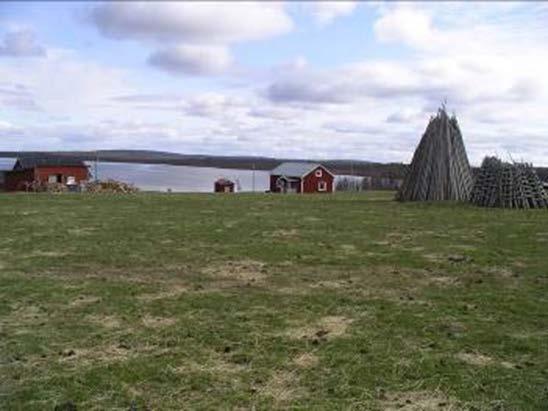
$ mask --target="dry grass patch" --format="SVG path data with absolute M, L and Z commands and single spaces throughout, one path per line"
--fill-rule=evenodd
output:
M 42 322 L 46 318 L 47 314 L 44 309 L 38 306 L 34 305 L 21 305 L 17 304 L 17 305 L 12 306 L 12 312 L 8 316 L 4 317 L 3 321 L 5 324 L 16 325 L 31 325 Z
M 216 280 L 227 281 L 229 286 L 232 283 L 250 283 L 261 282 L 267 278 L 267 271 L 264 263 L 252 260 L 243 260 L 234 262 L 230 261 L 226 263 L 210 266 L 202 272 Z
M 219 353 L 211 351 L 208 357 L 201 362 L 198 362 L 194 360 L 189 360 L 180 365 L 175 368 L 175 371 L 179 373 L 184 374 L 191 372 L 211 373 L 221 375 L 232 375 L 240 373 L 247 368 L 245 365 L 228 361 Z
M 349 244 L 344 244 L 340 245 L 340 247 L 341 251 L 345 254 L 354 254 L 358 252 L 357 248 L 355 245 Z
M 498 365 L 510 369 L 516 368 L 516 364 L 506 361 L 498 361 L 491 357 L 480 353 L 474 352 L 466 352 L 462 353 L 457 353 L 456 358 L 470 365 L 481 367 L 489 366 L 494 365 Z
M 69 255 L 71 254 L 67 252 L 51 251 L 42 251 L 38 250 L 30 253 L 26 255 L 27 258 L 48 257 L 53 258 L 57 258 L 64 257 Z
M 455 249 L 461 251 L 474 251 L 478 249 L 476 246 L 468 244 L 457 244 L 449 246 L 453 249 Z
M 302 394 L 303 388 L 298 386 L 298 378 L 294 372 L 284 371 L 275 371 L 263 387 L 259 391 L 262 396 L 270 397 L 274 400 L 274 404 L 278 407 L 281 407 L 285 406 Z
M 294 364 L 301 368 L 310 368 L 316 366 L 319 362 L 319 357 L 312 353 L 303 353 L 294 358 L 293 361 Z
M 142 321 L 143 325 L 149 328 L 161 328 L 171 326 L 175 324 L 176 323 L 176 319 L 175 318 L 163 317 L 155 317 L 147 315 L 145 315 L 142 319 Z
M 116 316 L 110 315 L 91 315 L 86 317 L 86 320 L 96 325 L 101 326 L 108 329 L 116 329 L 121 327 L 121 322 Z
M 110 344 L 112 345 L 100 346 L 92 348 L 69 348 L 62 350 L 59 354 L 59 362 L 67 365 L 71 365 L 75 367 L 85 367 L 100 363 L 109 363 L 127 360 L 132 354 L 130 350 L 120 345 Z
M 188 287 L 181 285 L 173 285 L 169 290 L 157 292 L 158 293 L 148 293 L 142 294 L 137 296 L 137 299 L 141 301 L 147 302 L 166 299 L 176 298 L 184 293 L 189 291 Z
M 169 352 L 170 348 L 161 348 L 155 345 L 151 345 L 147 344 L 143 345 L 132 346 L 122 343 L 112 342 L 91 347 L 72 347 L 68 346 L 58 353 L 58 361 L 65 365 L 77 368 L 94 366 L 98 364 L 104 364 L 125 361 L 131 358 L 140 358 L 146 361 L 148 357 L 160 356 Z
M 459 285 L 458 284 L 460 283 L 460 279 L 456 277 L 444 276 L 432 276 L 434 277 L 429 277 L 428 282 L 433 285 L 442 287 Z
M 101 298 L 94 296 L 83 296 L 81 295 L 69 303 L 69 306 L 74 307 L 78 307 L 86 305 L 93 304 L 97 303 L 101 301 Z
M 269 237 L 277 239 L 290 239 L 297 238 L 299 235 L 299 231 L 296 229 L 279 229 L 272 232 L 266 233 L 264 234 L 268 237 Z
M 439 254 L 432 253 L 428 253 L 426 254 L 422 254 L 423 258 L 430 262 L 437 263 L 441 262 L 445 260 L 445 258 L 443 255 Z
M 326 316 L 317 321 L 315 324 L 296 328 L 292 328 L 286 331 L 286 335 L 292 338 L 303 339 L 310 339 L 314 340 L 321 339 L 330 339 L 344 336 L 346 333 L 348 328 L 353 321 L 354 320 L 343 316 Z
M 468 364 L 476 366 L 485 366 L 490 365 L 494 363 L 494 359 L 492 357 L 478 353 L 467 352 L 465 353 L 460 353 L 456 355 L 458 359 Z
M 381 409 L 385 411 L 393 411 L 397 410 L 402 411 L 452 411 L 463 410 L 455 403 L 457 402 L 451 400 L 444 394 L 440 392 L 418 391 L 411 391 L 409 392 L 404 392 L 383 394 L 380 401 Z
M 77 236 L 85 236 L 90 235 L 97 231 L 97 229 L 93 227 L 83 227 L 81 228 L 73 228 L 68 230 L 68 234 L 70 235 Z
M 407 242 L 413 240 L 413 235 L 407 233 L 395 232 L 391 232 L 386 235 L 386 237 L 390 243 L 395 242 L 399 243 L 402 242 Z
M 338 289 L 342 289 L 350 287 L 353 287 L 353 281 L 351 280 L 323 280 L 315 282 L 309 286 L 312 288 L 319 288 Z
M 507 267 L 497 266 L 488 266 L 490 267 L 485 267 L 481 269 L 481 272 L 490 275 L 492 275 L 497 277 L 510 278 L 515 276 L 513 270 Z

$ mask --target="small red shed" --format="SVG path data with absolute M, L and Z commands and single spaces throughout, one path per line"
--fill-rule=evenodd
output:
M 4 184 L 6 191 L 19 191 L 27 189 L 31 184 L 36 183 L 44 184 L 51 183 L 58 183 L 70 186 L 75 186 L 88 180 L 89 176 L 88 168 L 83 161 L 60 157 L 33 157 L 31 158 L 19 158 L 16 162 L 12 170 L 6 172 Z
M 329 193 L 333 192 L 334 180 L 334 174 L 328 170 L 325 166 L 317 163 L 293 162 L 284 162 L 270 172 L 270 192 L 292 193 Z
M 235 186 L 234 182 L 224 178 L 220 178 L 215 182 L 214 187 L 214 192 L 217 193 L 230 193 L 234 192 L 234 188 Z

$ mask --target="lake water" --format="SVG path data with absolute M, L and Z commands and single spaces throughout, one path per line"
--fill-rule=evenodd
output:
M 221 177 L 229 179 L 235 182 L 237 191 L 253 191 L 253 186 L 256 191 L 262 192 L 269 189 L 269 171 L 259 171 L 198 167 L 165 165 L 159 164 L 114 163 L 104 162 L 99 162 L 97 167 L 99 180 L 112 179 L 133 184 L 141 190 L 150 191 L 166 191 L 170 189 L 175 192 L 212 192 L 215 181 Z M 16 159 L 0 158 L 0 170 L 10 170 L 13 166 Z M 90 171 L 94 174 L 94 163 L 87 163 L 90 167 Z

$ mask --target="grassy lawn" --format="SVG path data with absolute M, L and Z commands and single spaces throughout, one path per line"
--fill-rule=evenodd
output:
M 138 194 L 134 196 L 40 195 L 0 195 L 0 408 L 4 410 L 47 410 L 69 401 L 83 410 L 141 409 L 268 409 L 273 408 L 399 410 L 547 410 L 548 398 L 548 213 L 544 211 L 486 210 L 458 204 L 402 204 L 391 201 L 392 192 L 324 196 Z

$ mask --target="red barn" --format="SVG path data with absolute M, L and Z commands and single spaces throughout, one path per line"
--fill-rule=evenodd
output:
M 7 191 L 17 191 L 24 190 L 30 185 L 34 183 L 58 183 L 70 186 L 76 186 L 80 183 L 88 180 L 89 174 L 88 168 L 83 161 L 76 160 L 59 157 L 42 157 L 38 158 L 19 158 L 11 171 L 6 172 L 4 184 Z
M 334 176 L 329 170 L 322 165 L 316 163 L 284 162 L 270 172 L 270 192 L 295 193 L 329 193 L 333 192 Z
M 234 192 L 234 188 L 235 186 L 234 182 L 231 181 L 223 178 L 220 178 L 215 182 L 214 187 L 214 192 L 217 193 L 230 193 Z

